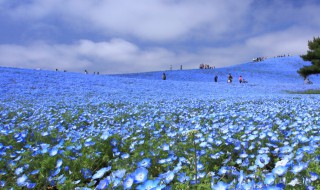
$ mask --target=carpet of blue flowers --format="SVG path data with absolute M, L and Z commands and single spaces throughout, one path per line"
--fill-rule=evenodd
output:
M 292 94 L 287 91 L 300 91 L 319 88 L 319 76 L 312 76 L 313 85 L 305 85 L 296 72 L 301 66 L 309 64 L 298 57 L 288 57 L 271 59 L 257 63 L 248 63 L 225 68 L 199 70 L 166 71 L 167 81 L 161 81 L 162 72 L 156 72 L 120 75 L 88 75 L 82 74 L 7 68 L 0 68 L 0 188 L 5 189 L 166 189 L 320 189 L 319 175 L 320 147 L 320 95 Z M 232 74 L 235 80 L 232 84 L 226 84 L 228 72 Z M 249 83 L 239 84 L 237 78 L 241 74 Z M 218 83 L 213 82 L 214 74 L 219 76 Z

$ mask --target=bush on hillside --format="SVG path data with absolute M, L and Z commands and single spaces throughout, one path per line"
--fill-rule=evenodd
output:
M 299 71 L 298 69 L 298 72 L 301 76 L 305 78 L 310 75 L 320 73 L 320 38 L 319 37 L 315 38 L 314 37 L 313 41 L 308 41 L 308 45 L 309 49 L 307 52 L 307 54 L 301 56 L 304 61 L 310 61 L 312 64 L 313 65 L 301 67 Z

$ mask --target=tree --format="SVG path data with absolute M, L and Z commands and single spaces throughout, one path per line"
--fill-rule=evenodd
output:
M 309 49 L 307 52 L 307 54 L 301 56 L 301 58 L 305 61 L 310 61 L 312 65 L 308 66 L 305 66 L 299 69 L 298 72 L 301 76 L 305 78 L 310 75 L 320 73 L 320 37 L 315 38 L 314 36 L 313 41 L 308 41 L 308 45 Z

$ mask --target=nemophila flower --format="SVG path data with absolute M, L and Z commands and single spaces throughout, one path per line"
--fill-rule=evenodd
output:
M 146 168 L 142 167 L 137 169 L 136 169 L 134 173 L 133 172 L 134 183 L 142 183 L 147 180 L 148 170 Z
M 219 170 L 218 174 L 221 176 L 226 174 L 228 172 L 228 168 L 226 166 L 222 166 Z
M 293 166 L 291 171 L 293 171 L 291 172 L 295 174 L 295 175 L 299 173 L 303 170 L 307 168 L 308 167 L 308 163 L 300 163 L 298 164 Z
M 242 153 L 238 156 L 241 158 L 247 158 L 249 155 L 245 152 Z
M 66 178 L 67 177 L 63 174 L 61 175 L 57 178 L 58 184 L 63 184 L 65 182 Z
M 299 184 L 300 184 L 299 179 L 297 178 L 295 178 L 287 184 L 290 186 L 295 186 Z
M 184 173 L 179 173 L 177 177 L 178 181 L 182 183 L 183 183 L 190 180 L 189 176 L 185 175 L 187 174 L 183 172 Z
M 110 143 L 112 146 L 116 146 L 118 142 L 116 139 L 112 139 L 110 142 Z
M 163 178 L 164 178 L 164 182 L 167 184 L 169 184 L 173 179 L 175 175 L 174 176 L 174 172 L 170 171 L 167 172 L 163 174 L 160 174 L 160 177 Z
M 143 167 L 148 168 L 151 166 L 151 159 L 149 158 L 144 158 L 144 159 L 139 162 L 138 162 L 137 166 L 139 167 Z
M 124 169 L 120 169 L 118 170 L 117 170 L 113 172 L 112 171 L 112 176 L 114 176 L 114 177 L 122 179 L 126 172 L 126 170 Z
M 52 172 L 51 177 L 53 177 L 59 174 L 61 170 L 62 169 L 58 168 L 56 170 Z
M 6 181 L 2 180 L 0 182 L 0 187 L 4 187 L 6 185 Z
M 228 184 L 221 181 L 220 181 L 216 184 L 215 185 L 212 181 L 211 184 L 211 189 L 218 190 L 227 190 L 228 188 Z
M 18 167 L 20 168 L 16 168 L 15 173 L 14 171 L 15 175 L 19 175 L 23 173 L 24 169 L 23 167 Z
M 28 178 L 24 173 L 21 177 L 17 178 L 17 185 L 21 187 L 25 186 L 26 184 L 26 182 Z
M 63 162 L 62 159 L 58 159 L 56 164 L 56 168 L 62 167 L 61 166 Z
M 281 147 L 280 149 L 280 153 L 285 154 L 287 154 L 292 153 L 293 149 L 292 147 L 287 145 L 288 146 Z
M 305 188 L 308 190 L 315 190 L 315 187 L 309 185 Z
M 49 150 L 49 155 L 52 156 L 58 155 L 57 154 L 59 150 L 57 147 L 54 147 Z
M 310 178 L 311 181 L 315 181 L 319 179 L 319 175 L 317 173 L 313 172 L 309 172 Z
M 138 186 L 137 185 L 137 190 L 150 190 L 157 187 L 160 181 L 161 180 L 157 180 L 158 179 L 154 180 L 148 180 L 146 181 L 142 184 Z
M 255 164 L 261 168 L 262 168 L 269 163 L 270 159 L 267 154 L 261 154 L 257 156 L 255 162 Z
M 220 152 L 216 153 L 214 155 L 210 155 L 210 156 L 212 159 L 216 159 L 220 158 L 221 154 Z
M 170 150 L 170 148 L 168 144 L 164 143 L 162 146 L 162 150 L 166 151 Z
M 302 160 L 304 157 L 304 153 L 300 153 L 300 154 L 297 153 L 296 157 L 295 155 L 295 160 L 298 162 L 302 161 Z
M 121 155 L 122 160 L 123 159 L 126 159 L 130 157 L 131 156 L 127 153 L 125 153 Z
M 275 167 L 272 171 L 273 174 L 279 176 L 280 176 L 284 175 L 287 171 L 288 167 L 284 166 L 279 166 Z
M 123 188 L 126 189 L 131 189 L 132 186 L 134 181 L 134 176 L 132 175 L 128 175 L 124 181 L 123 184 Z
M 101 190 L 105 189 L 109 186 L 110 182 L 110 177 L 107 177 L 101 180 L 100 181 L 98 185 L 97 184 L 96 189 Z
M 95 173 L 92 177 L 92 179 L 98 179 L 102 177 L 103 177 L 106 172 L 110 171 L 111 167 L 111 166 L 107 167 L 102 168 Z
M 271 173 L 267 174 L 266 174 L 264 181 L 265 186 L 266 185 L 270 185 L 274 184 L 275 180 L 275 178 L 273 174 Z
M 31 175 L 35 175 L 39 173 L 41 171 L 39 170 L 32 170 L 34 171 L 30 172 Z
M 275 167 L 282 166 L 286 166 L 287 164 L 290 160 L 287 158 L 285 158 L 281 160 L 277 162 L 276 161 Z
M 27 182 L 26 185 L 27 189 L 31 189 L 35 188 L 36 184 L 36 183 Z
M 90 170 L 86 168 L 82 168 L 81 171 L 81 172 L 83 175 L 84 179 L 87 179 L 91 178 L 92 174 L 91 170 Z
M 100 138 L 104 140 L 107 140 L 109 136 L 111 136 L 109 132 L 110 131 L 104 131 Z

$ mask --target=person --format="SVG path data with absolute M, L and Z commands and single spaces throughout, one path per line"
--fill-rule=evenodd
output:
M 166 80 L 166 75 L 167 74 L 163 73 L 162 78 L 164 80 Z
M 308 79 L 310 78 L 305 77 L 304 79 L 304 83 L 307 84 L 312 84 L 312 82 Z
M 232 83 L 233 76 L 232 78 L 232 76 L 229 72 L 228 79 L 228 83 Z
M 215 75 L 214 80 L 216 83 L 218 81 L 218 77 L 219 76 Z
M 239 78 L 239 83 L 242 83 L 243 81 L 243 79 L 241 75 Z

